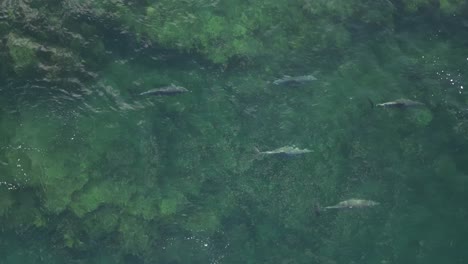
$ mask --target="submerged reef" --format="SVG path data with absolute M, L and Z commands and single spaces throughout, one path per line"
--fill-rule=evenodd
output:
M 363 251 L 369 263 L 430 262 L 440 244 L 426 241 L 448 241 L 441 230 L 436 232 L 440 239 L 430 237 L 424 224 L 433 212 L 458 224 L 466 221 L 464 184 L 468 169 L 461 148 L 467 145 L 468 119 L 463 85 L 466 81 L 466 22 L 467 2 L 459 0 L 361 0 L 195 1 L 128 1 L 118 0 L 52 1 L 3 1 L 0 12 L 0 218 L 4 243 L 17 240 L 19 251 L 32 252 L 29 263 L 66 259 L 71 263 L 310 263 L 347 263 L 363 261 Z M 357 196 L 380 198 L 383 208 L 366 213 L 323 214 L 316 218 L 313 208 Z M 309 155 L 295 159 L 257 159 L 254 148 L 269 149 L 294 144 L 313 150 Z M 271 89 L 272 80 L 287 74 L 319 76 L 314 84 L 296 89 Z M 166 98 L 137 96 L 143 91 L 172 83 L 186 86 L 192 93 L 188 96 Z M 373 108 L 367 101 L 383 102 L 407 97 L 423 102 L 426 108 L 407 110 Z M 443 200 L 454 183 L 458 184 L 449 198 L 459 210 L 442 211 L 435 197 Z M 464 233 L 453 232 L 453 250 L 463 249 Z M 15 260 L 15 250 L 0 250 Z M 440 191 L 438 183 L 448 188 Z

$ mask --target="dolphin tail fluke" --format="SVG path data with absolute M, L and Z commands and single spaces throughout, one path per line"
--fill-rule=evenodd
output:
M 367 98 L 368 102 L 369 102 L 372 109 L 375 108 L 375 103 L 369 98 Z
M 256 157 L 261 156 L 264 154 L 265 153 L 263 153 L 256 147 L 254 147 L 254 152 Z
M 316 217 L 319 217 L 321 214 L 323 210 L 323 209 L 320 205 L 319 203 L 316 203 L 314 207 L 314 213 Z
M 253 148 L 254 152 L 254 156 L 253 159 L 258 159 L 263 157 L 262 153 L 263 154 L 257 147 L 255 147 Z
M 260 155 L 260 152 L 258 148 L 256 147 L 254 147 L 254 151 L 256 155 Z

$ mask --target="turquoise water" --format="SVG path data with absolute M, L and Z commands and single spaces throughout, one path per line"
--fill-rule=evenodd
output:
M 298 1 L 166 1 L 5 1 L 1 2 L 0 23 L 0 263 L 296 263 L 399 263 L 467 263 L 468 157 L 468 105 L 466 96 L 468 61 L 467 1 Z M 173 96 L 138 96 L 141 92 L 173 83 L 185 87 L 192 92 Z M 313 151 L 297 157 L 257 155 L 255 149 L 266 151 L 292 145 Z M 354 198 L 377 201 L 378 207 L 315 211 Z M 298 76 L 311 74 L 318 79 L 295 87 L 274 85 L 273 81 L 285 75 Z M 423 107 L 401 109 L 376 107 L 375 104 L 405 98 L 424 103 Z

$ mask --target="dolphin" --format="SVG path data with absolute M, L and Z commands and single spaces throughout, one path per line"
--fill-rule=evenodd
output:
M 173 84 L 171 84 L 171 85 L 158 88 L 149 90 L 141 93 L 139 94 L 143 96 L 149 95 L 164 96 L 178 95 L 176 94 L 179 94 L 189 92 L 189 90 L 181 86 L 177 86 Z

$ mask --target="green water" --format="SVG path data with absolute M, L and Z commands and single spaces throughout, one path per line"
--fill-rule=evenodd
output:
M 468 79 L 468 2 L 461 0 L 420 1 L 400 0 L 339 0 L 209 1 L 110 1 L 1 0 L 0 8 L 0 264 L 33 263 L 169 263 L 222 263 L 413 264 L 466 263 L 468 259 L 468 149 Z M 352 198 L 377 201 L 379 206 L 344 210 L 316 210 Z M 138 96 L 141 92 L 173 83 L 185 87 L 192 92 L 173 96 Z M 258 156 L 255 149 L 266 151 L 293 145 L 313 152 L 296 157 Z M 317 80 L 297 86 L 273 85 L 273 81 L 285 75 L 298 76 L 312 74 Z M 423 107 L 403 109 L 381 108 L 373 105 L 401 98 L 425 103 Z

